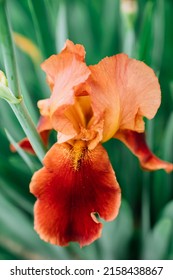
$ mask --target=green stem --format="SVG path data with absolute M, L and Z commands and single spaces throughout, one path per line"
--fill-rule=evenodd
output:
M 37 170 L 36 169 L 34 165 L 33 162 L 30 158 L 20 147 L 15 141 L 9 132 L 5 129 L 5 132 L 10 143 L 13 145 L 20 156 L 24 161 L 29 168 L 32 173 L 33 173 Z
M 6 0 L 1 0 L 0 3 L 0 33 L 1 49 L 3 54 L 3 58 L 6 71 L 6 73 L 8 80 L 8 84 L 14 95 L 18 98 L 20 97 L 19 87 L 17 79 L 17 75 L 16 64 L 14 54 L 13 45 L 10 30 L 6 14 L 5 1 Z
M 36 154 L 42 163 L 42 161 L 45 155 L 46 151 L 45 147 L 44 147 L 41 139 L 31 118 L 25 105 L 23 101 L 19 104 L 14 105 L 12 104 L 11 103 L 11 108 L 12 108 L 17 118 L 21 125 L 31 144 Z
M 18 81 L 17 74 L 16 63 L 14 54 L 13 43 L 11 37 L 11 35 L 7 17 L 5 4 L 6 0 L 0 0 L 0 36 L 2 52 L 5 66 L 6 73 L 8 81 L 8 85 L 11 91 L 13 92 L 14 96 L 20 99 L 21 97 Z M 18 104 L 10 104 L 24 131 L 32 145 L 34 150 L 41 162 L 42 162 L 43 158 L 45 154 L 45 149 L 44 147 L 41 139 L 31 118 L 23 101 L 22 101 Z

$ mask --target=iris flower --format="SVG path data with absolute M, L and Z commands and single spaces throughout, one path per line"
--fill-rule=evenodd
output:
M 52 128 L 58 132 L 57 141 L 46 154 L 43 162 L 44 166 L 33 175 L 30 185 L 30 191 L 37 199 L 34 210 L 35 228 L 42 239 L 51 243 L 62 246 L 68 245 L 70 241 L 78 242 L 81 247 L 89 244 L 101 236 L 102 224 L 98 219 L 98 215 L 108 222 L 115 219 L 119 211 L 121 199 L 121 191 L 106 151 L 101 144 L 112 138 L 116 138 L 123 142 L 138 158 L 143 169 L 148 170 L 164 169 L 167 173 L 173 171 L 173 164 L 161 160 L 152 153 L 146 144 L 144 131 L 145 127 L 143 118 L 152 119 L 160 106 L 161 96 L 158 80 L 152 69 L 142 62 L 130 58 L 125 54 L 120 54 L 105 58 L 95 65 L 87 66 L 85 62 L 85 51 L 83 46 L 67 40 L 64 48 L 59 54 L 53 55 L 42 63 L 42 69 L 46 72 L 47 80 L 51 90 L 50 98 L 38 102 L 41 116 L 38 129 L 45 143 L 47 142 L 49 132 Z M 19 144 L 32 153 L 32 148 L 26 139 Z

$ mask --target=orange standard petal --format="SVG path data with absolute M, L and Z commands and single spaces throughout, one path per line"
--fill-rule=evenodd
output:
M 79 60 L 84 61 L 85 59 L 85 53 L 86 55 L 85 48 L 84 49 L 83 45 L 79 44 L 75 44 L 71 41 L 67 39 L 65 43 L 64 47 L 61 52 L 62 53 L 68 53 L 75 54 Z
M 162 169 L 169 173 L 169 172 L 173 171 L 173 164 L 167 162 L 160 159 L 153 154 L 150 150 L 146 143 L 145 137 L 145 133 L 139 133 L 134 131 L 126 130 L 122 130 L 115 134 L 115 138 L 116 138 L 123 142 L 132 152 L 139 160 L 142 168 L 146 170 L 152 171 Z
M 84 141 L 76 141 L 74 147 L 66 143 L 62 144 L 55 143 L 46 155 L 44 161 L 44 167 L 35 173 L 30 184 L 30 190 L 37 198 L 34 210 L 35 224 L 35 228 L 42 239 L 55 245 L 66 246 L 72 241 L 79 243 L 81 247 L 89 244 L 101 236 L 102 224 L 96 219 L 96 213 L 102 218 L 108 221 L 112 220 L 117 216 L 120 205 L 121 192 L 107 154 L 104 148 L 100 144 L 92 151 L 88 150 Z
M 47 59 L 41 64 L 41 68 L 46 72 L 47 77 L 47 81 L 52 91 L 54 86 L 56 77 L 57 75 L 62 69 L 59 69 L 60 64 L 63 59 L 64 59 L 66 54 L 74 57 L 75 55 L 76 60 L 83 61 L 84 61 L 85 57 L 85 50 L 83 46 L 79 44 L 75 44 L 71 41 L 67 39 L 63 49 L 59 54 L 53 55 Z
M 58 143 L 61 143 L 71 139 L 89 140 L 89 148 L 93 148 L 102 140 L 102 130 L 104 121 L 103 118 L 104 112 L 98 112 L 96 108 L 97 113 L 93 115 L 93 109 L 89 92 L 90 90 L 90 85 L 86 83 L 91 72 L 84 62 L 85 54 L 85 48 L 81 45 L 76 45 L 68 39 L 64 48 L 60 54 L 52 56 L 43 63 L 42 67 L 46 73 L 48 79 L 52 81 L 52 93 L 50 99 L 41 100 L 37 103 L 42 116 L 49 117 L 53 127 L 58 133 Z
M 120 129 L 128 129 L 140 132 L 144 131 L 143 115 L 149 119 L 154 117 L 160 104 L 161 95 L 158 80 L 152 69 L 142 62 L 130 58 L 125 54 L 119 54 L 114 56 L 105 58 L 96 65 L 90 67 L 91 74 L 88 82 L 91 88 L 90 93 L 93 106 L 95 112 L 104 112 L 104 121 L 103 138 L 102 143 L 108 140 Z
M 69 107 L 74 105 L 75 101 L 74 95 L 75 93 L 75 87 L 84 83 L 87 79 L 90 74 L 90 70 L 88 68 L 85 63 L 78 59 L 76 55 L 66 52 L 56 57 L 56 64 L 54 64 L 51 57 L 47 60 L 46 65 L 47 66 L 46 70 L 49 74 L 54 80 L 54 86 L 52 94 L 49 99 L 39 101 L 38 104 L 39 109 L 42 116 L 49 116 L 51 122 L 54 129 L 66 135 L 71 135 L 71 138 L 78 134 L 77 133 L 74 121 L 66 116 L 66 112 L 69 108 Z

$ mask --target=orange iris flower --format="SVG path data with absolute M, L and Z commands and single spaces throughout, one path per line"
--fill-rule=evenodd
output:
M 52 128 L 58 132 L 58 140 L 47 153 L 44 159 L 44 167 L 35 173 L 30 184 L 30 190 L 37 198 L 34 210 L 35 220 L 35 229 L 43 240 L 65 247 L 71 241 L 76 241 L 82 246 L 87 245 L 101 236 L 102 224 L 96 219 L 96 213 L 107 221 L 113 220 L 118 214 L 121 198 L 121 191 L 106 151 L 101 144 L 112 138 L 116 138 L 122 141 L 138 158 L 142 167 L 147 170 L 165 169 L 168 173 L 173 170 L 173 164 L 161 160 L 151 153 L 145 141 L 143 116 L 149 119 L 154 117 L 161 102 L 160 85 L 152 69 L 142 62 L 130 58 L 125 54 L 120 54 L 105 58 L 95 65 L 87 66 L 84 60 L 85 52 L 83 45 L 74 45 L 72 41 L 67 40 L 64 48 L 60 54 L 52 56 L 42 63 L 42 68 L 46 73 L 51 92 L 50 98 L 38 102 L 41 116 L 38 129 L 45 143 L 47 142 L 49 132 Z M 20 143 L 22 147 L 32 152 L 32 148 L 26 139 Z

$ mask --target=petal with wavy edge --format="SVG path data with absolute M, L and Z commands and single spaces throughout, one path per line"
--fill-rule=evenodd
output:
M 75 45 L 72 41 L 68 40 L 67 40 L 62 50 L 59 54 L 53 55 L 51 56 L 47 59 L 41 64 L 41 68 L 46 72 L 47 77 L 47 81 L 50 86 L 50 87 L 52 91 L 55 83 L 55 81 L 56 77 L 59 72 L 59 64 L 62 59 L 64 59 L 64 58 L 66 54 L 68 55 L 75 56 L 77 60 L 84 61 L 85 55 L 85 50 L 83 46 L 79 44 L 77 44 Z
M 30 186 L 30 191 L 38 198 L 34 210 L 35 224 L 35 228 L 42 239 L 57 245 L 65 246 L 72 241 L 77 242 L 82 246 L 87 245 L 99 238 L 101 234 L 102 224 L 96 220 L 95 213 L 99 213 L 100 217 L 108 221 L 114 219 L 117 215 L 119 210 L 121 193 L 119 186 L 105 150 L 100 144 L 93 151 L 88 151 L 86 146 L 82 150 L 80 144 L 78 148 L 65 144 L 55 144 L 46 155 L 44 161 L 45 166 L 34 174 Z
M 173 164 L 167 162 L 160 159 L 153 154 L 150 150 L 146 143 L 145 135 L 144 133 L 140 133 L 133 131 L 127 130 L 123 130 L 117 132 L 114 137 L 118 139 L 124 143 L 132 152 L 139 160 L 142 168 L 146 170 L 150 170 L 150 171 L 162 169 L 169 173 L 169 172 L 173 171 Z
M 84 61 L 86 52 L 85 51 L 85 47 L 84 49 L 83 45 L 79 44 L 75 44 L 71 41 L 67 39 L 65 45 L 62 50 L 61 53 L 71 53 L 76 55 L 79 60 Z
M 91 88 L 90 94 L 92 99 L 93 108 L 97 108 L 100 111 L 104 112 L 104 122 L 105 122 L 103 134 L 103 142 L 106 141 L 114 135 L 118 129 L 128 129 L 140 132 L 144 131 L 144 127 L 143 116 L 144 116 L 150 119 L 154 116 L 160 104 L 160 88 L 157 77 L 152 69 L 142 62 L 130 58 L 124 54 L 119 54 L 114 56 L 105 58 L 96 65 L 90 66 L 91 74 L 89 81 Z

